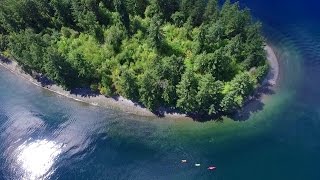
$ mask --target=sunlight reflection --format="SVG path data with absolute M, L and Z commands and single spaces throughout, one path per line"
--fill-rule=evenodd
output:
M 20 146 L 17 150 L 18 151 L 17 158 L 18 163 L 24 171 L 22 179 L 39 179 L 49 175 L 49 171 L 50 169 L 61 152 L 61 145 L 58 144 L 52 141 L 44 140 L 37 140 L 37 141 L 30 143 L 25 143 Z

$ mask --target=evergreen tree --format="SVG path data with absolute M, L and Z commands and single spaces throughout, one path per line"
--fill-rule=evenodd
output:
M 219 13 L 218 10 L 219 12 L 218 0 L 208 0 L 207 4 L 205 8 L 205 10 L 203 15 L 203 19 L 205 22 L 216 21 L 218 17 Z
M 126 8 L 130 14 L 136 15 L 139 16 L 144 16 L 144 13 L 146 9 L 148 4 L 148 0 L 126 0 L 126 2 L 125 0 Z
M 137 101 L 139 97 L 138 87 L 136 77 L 133 71 L 129 69 L 123 69 L 121 75 L 119 78 L 119 86 L 122 88 L 118 89 L 118 91 L 120 94 L 127 98 Z
M 150 24 L 150 25 L 148 29 L 148 35 L 151 47 L 156 48 L 158 50 L 160 50 L 163 43 L 163 36 L 161 32 L 161 28 L 162 20 L 160 15 L 159 14 L 155 14 L 152 18 Z
M 161 97 L 162 92 L 161 91 L 160 82 L 159 78 L 156 73 L 153 69 L 150 69 L 145 71 L 140 80 L 140 87 L 139 92 L 140 96 L 140 100 L 143 104 L 145 106 L 149 109 L 153 111 L 154 111 L 160 106 L 162 102 Z
M 223 83 L 220 81 L 216 81 L 214 77 L 210 74 L 206 74 L 201 77 L 199 81 L 198 92 L 196 96 L 199 108 L 199 113 L 206 115 L 206 114 L 211 115 L 213 115 L 219 113 L 221 109 L 220 108 L 220 103 L 223 97 L 222 93 Z
M 159 107 L 165 107 L 178 108 L 189 114 L 213 115 L 229 113 L 240 107 L 268 71 L 268 65 L 266 61 L 265 40 L 261 34 L 261 23 L 253 21 L 249 10 L 240 8 L 239 3 L 232 3 L 228 0 L 220 7 L 217 0 L 79 0 L 1 0 L 0 7 L 0 50 L 2 54 L 15 59 L 24 70 L 32 75 L 40 74 L 45 76 L 67 89 L 86 87 L 107 96 L 120 95 L 133 100 L 138 101 L 153 111 L 157 111 Z
M 183 59 L 178 57 L 174 55 L 170 57 L 166 57 L 162 58 L 158 66 L 156 66 L 159 75 L 161 80 L 161 84 L 163 91 L 162 97 L 165 102 L 170 106 L 175 106 L 178 98 L 178 96 L 176 92 L 176 87 L 179 83 L 181 80 L 181 73 L 182 75 L 184 70 Z
M 131 33 L 130 30 L 130 19 L 129 14 L 126 8 L 125 3 L 123 0 L 114 0 L 113 3 L 114 1 L 114 6 L 116 10 L 120 15 L 121 19 L 121 21 L 126 29 L 129 35 Z
M 177 89 L 177 93 L 179 98 L 177 102 L 177 107 L 178 107 L 182 110 L 187 113 L 197 113 L 199 109 L 196 96 L 197 95 L 198 87 L 198 78 L 197 78 L 195 73 L 191 70 L 187 69 L 185 73 L 183 75 L 180 83 L 178 84 Z

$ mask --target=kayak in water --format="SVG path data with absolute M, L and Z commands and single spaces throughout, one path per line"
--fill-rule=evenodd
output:
M 207 170 L 215 170 L 217 168 L 213 166 L 211 166 L 207 168 L 209 169 Z

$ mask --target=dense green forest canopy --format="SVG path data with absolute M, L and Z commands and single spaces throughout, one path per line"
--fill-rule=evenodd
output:
M 174 108 L 189 114 L 212 115 L 228 113 L 241 106 L 246 98 L 255 88 L 266 73 L 268 69 L 264 47 L 265 43 L 261 33 L 261 24 L 252 20 L 249 10 L 240 8 L 238 3 L 233 4 L 228 0 L 220 7 L 218 0 L 13 0 L 0 0 L 0 50 L 2 55 L 15 59 L 29 74 L 38 73 L 43 74 L 55 82 L 67 89 L 79 87 L 89 87 L 93 90 L 107 96 L 120 95 L 140 103 L 155 112 L 160 107 Z

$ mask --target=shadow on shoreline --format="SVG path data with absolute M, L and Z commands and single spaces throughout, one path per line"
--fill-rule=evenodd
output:
M 235 121 L 245 121 L 249 119 L 252 113 L 255 113 L 263 110 L 264 105 L 263 101 L 263 96 L 268 95 L 266 96 L 275 94 L 274 87 L 272 84 L 267 83 L 256 89 L 256 90 L 251 97 L 247 99 L 243 106 L 230 114 L 225 114 L 219 113 L 215 115 L 186 114 L 185 114 L 177 108 L 171 107 L 163 107 L 151 112 L 156 116 L 160 118 L 164 118 L 167 116 L 174 115 L 181 116 L 181 118 L 190 118 L 194 121 L 199 122 L 218 121 L 223 121 L 223 116 L 227 116 Z M 88 98 L 102 96 L 98 91 L 93 91 L 88 87 L 86 88 L 74 88 L 70 90 L 70 95 L 80 96 L 84 98 Z M 49 87 L 57 84 L 44 75 L 40 74 L 35 74 L 33 76 L 41 86 L 47 88 L 51 88 Z M 0 61 L 5 64 L 9 65 L 13 63 L 11 60 L 0 55 Z M 132 101 L 135 107 L 146 108 L 144 105 L 136 101 Z M 120 96 L 113 96 L 111 97 L 105 97 L 107 98 L 111 98 L 117 101 L 121 101 Z
M 252 114 L 263 110 L 264 105 L 263 100 L 264 96 L 268 96 L 276 94 L 275 93 L 274 86 L 268 83 L 266 83 L 266 84 L 260 87 L 254 92 L 252 96 L 247 99 L 242 107 L 229 114 L 220 113 L 213 115 L 190 114 L 185 114 L 185 117 L 191 118 L 194 121 L 199 122 L 203 122 L 214 121 L 219 122 L 223 121 L 223 116 L 230 118 L 235 121 L 245 121 L 249 120 Z M 167 116 L 165 115 L 176 114 L 183 115 L 184 113 L 179 110 L 180 109 L 174 108 L 160 108 L 156 111 L 151 112 L 153 113 L 160 118 L 164 118 Z
M 154 111 L 151 111 L 154 115 L 160 118 L 166 118 L 166 116 L 175 115 L 181 116 L 181 118 L 190 118 L 194 121 L 203 123 L 210 121 L 223 122 L 223 116 L 229 117 L 235 121 L 244 121 L 249 120 L 251 114 L 257 112 L 262 111 L 265 104 L 262 101 L 264 95 L 271 95 L 275 94 L 275 92 L 272 85 L 268 84 L 262 86 L 256 90 L 250 98 L 246 101 L 242 107 L 236 110 L 232 113 L 228 114 L 219 113 L 214 115 L 188 114 L 185 114 L 177 108 L 171 107 L 161 107 Z M 74 88 L 70 90 L 70 95 L 80 96 L 84 98 L 88 98 L 100 96 L 102 95 L 99 92 L 93 91 L 89 88 Z M 48 87 L 56 84 L 46 77 L 42 75 L 37 75 L 35 79 L 44 87 Z M 141 102 L 129 100 L 134 104 L 135 107 L 146 108 Z M 118 102 L 122 100 L 120 96 L 105 97 L 110 98 Z
M 36 79 L 38 83 L 40 83 L 42 87 L 51 86 L 55 84 L 54 82 L 45 76 L 40 74 L 36 74 L 34 78 Z
M 70 94 L 83 97 L 85 98 L 96 97 L 102 94 L 98 93 L 100 92 L 94 91 L 93 91 L 89 88 L 74 88 L 70 90 Z
M 249 119 L 251 115 L 251 114 L 256 113 L 263 110 L 264 105 L 266 105 L 263 102 L 263 96 L 267 96 L 274 95 L 275 93 L 274 86 L 270 84 L 266 84 L 266 85 L 259 87 L 251 98 L 246 101 L 242 107 L 243 108 L 238 109 L 233 115 L 227 116 L 236 121 L 245 121 Z
M 12 64 L 12 61 L 9 59 L 5 57 L 0 55 L 0 60 L 1 62 L 9 65 L 10 64 Z

